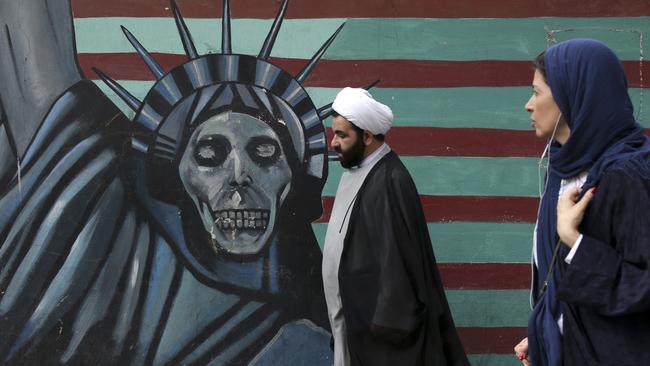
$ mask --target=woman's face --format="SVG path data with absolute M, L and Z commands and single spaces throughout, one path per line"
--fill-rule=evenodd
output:
M 185 189 L 194 202 L 203 222 L 205 230 L 211 234 L 217 245 L 231 253 L 240 254 L 254 254 L 259 252 L 265 245 L 274 229 L 279 210 L 289 190 L 292 175 L 287 159 L 276 134 L 267 124 L 249 115 L 231 112 L 226 112 L 210 118 L 197 127 L 191 137 L 180 162 L 179 173 Z
M 537 138 L 549 139 L 553 134 L 556 123 L 558 124 L 554 139 L 563 144 L 568 139 L 569 133 L 568 125 L 565 120 L 561 115 L 561 112 L 552 95 L 551 90 L 540 70 L 535 70 L 532 88 L 532 95 L 525 106 L 526 111 L 531 113 L 531 126 L 535 131 Z

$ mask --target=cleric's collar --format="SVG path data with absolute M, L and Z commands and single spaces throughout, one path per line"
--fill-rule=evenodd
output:
M 363 168 L 367 166 L 372 165 L 392 149 L 385 143 L 383 143 L 380 147 L 375 150 L 375 151 L 365 158 L 363 160 L 359 165 L 359 168 Z

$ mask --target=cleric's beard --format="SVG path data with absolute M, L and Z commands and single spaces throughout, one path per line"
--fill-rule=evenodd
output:
M 344 169 L 349 169 L 359 165 L 363 161 L 365 152 L 365 144 L 363 143 L 363 139 L 358 136 L 354 144 L 345 150 L 338 148 L 334 149 L 340 154 L 340 163 Z

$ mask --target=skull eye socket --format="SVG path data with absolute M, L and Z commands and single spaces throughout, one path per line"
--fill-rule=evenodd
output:
M 198 165 L 208 167 L 216 167 L 222 165 L 225 161 L 231 149 L 230 143 L 222 136 L 210 136 L 198 142 L 194 152 L 194 157 Z
M 251 138 L 251 139 L 246 148 L 247 151 L 252 161 L 261 166 L 268 166 L 273 164 L 278 161 L 281 152 L 279 144 L 276 141 L 269 137 L 261 136 Z

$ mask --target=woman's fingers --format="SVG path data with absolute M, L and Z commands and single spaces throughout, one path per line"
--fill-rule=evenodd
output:
M 514 347 L 515 355 L 524 365 L 530 366 L 530 364 L 528 360 L 527 361 L 528 349 L 528 339 L 524 338 L 521 342 Z
M 596 188 L 590 188 L 576 204 L 576 209 L 581 212 L 584 212 L 587 206 L 593 197 L 595 189 Z

